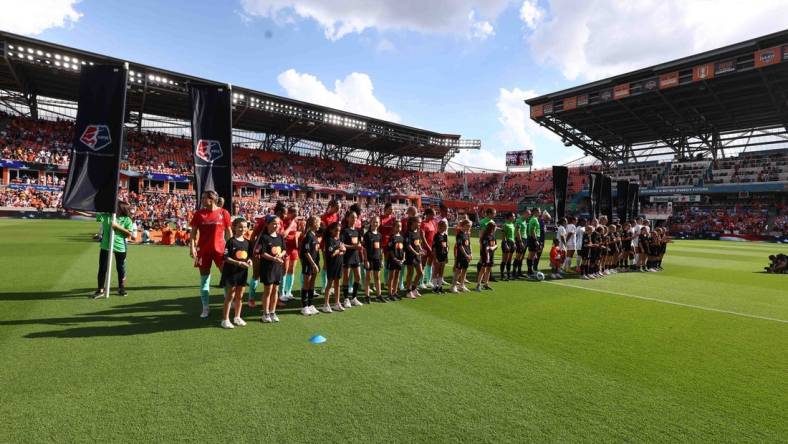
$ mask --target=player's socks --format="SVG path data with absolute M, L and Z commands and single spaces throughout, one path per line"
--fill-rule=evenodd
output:
M 258 280 L 256 280 L 252 278 L 250 278 L 248 284 L 248 300 L 252 301 L 256 300 L 256 291 L 258 283 Z
M 352 298 L 354 299 L 357 297 L 358 291 L 360 285 L 357 282 L 352 285 Z
M 389 281 L 389 271 L 387 267 L 385 267 L 383 271 L 383 279 L 382 283 L 386 283 L 386 285 Z
M 201 275 L 200 278 L 201 285 L 200 292 L 200 297 L 203 307 L 207 307 L 209 304 L 210 277 L 210 274 L 206 275 Z
M 425 284 L 428 282 L 432 282 L 432 267 L 431 265 L 427 265 L 424 271 L 424 275 L 421 281 Z
M 501 262 L 499 266 L 501 279 L 505 279 L 505 272 L 506 264 L 503 262 Z
M 307 301 L 309 298 L 309 290 L 301 289 L 301 298 L 302 308 L 309 306 L 308 302 Z
M 328 286 L 327 274 L 327 270 L 326 272 L 325 268 L 321 271 L 321 275 L 323 286 L 323 291 L 326 292 L 328 291 L 327 284 Z

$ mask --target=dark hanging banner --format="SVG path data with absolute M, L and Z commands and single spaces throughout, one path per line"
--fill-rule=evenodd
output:
M 601 178 L 601 189 L 599 203 L 600 213 L 608 218 L 608 224 L 611 224 L 613 220 L 613 212 L 612 189 L 612 181 L 610 177 L 603 175 Z
M 628 204 L 628 214 L 630 218 L 636 218 L 639 214 L 639 185 L 635 183 L 629 183 Z
M 560 218 L 565 217 L 566 201 L 568 181 L 568 167 L 560 166 L 553 166 L 552 169 L 554 196 L 554 202 L 556 214 L 556 221 Z
M 77 115 L 68 176 L 63 197 L 63 207 L 83 211 L 114 213 L 116 209 L 121 153 L 123 142 L 123 128 L 127 83 L 127 68 L 123 66 L 99 65 L 83 65 L 81 68 Z
M 626 180 L 618 180 L 617 183 L 617 192 L 616 203 L 617 211 L 620 223 L 623 224 L 629 220 L 628 213 L 628 204 L 629 182 Z
M 601 189 L 601 173 L 591 173 L 589 176 L 589 210 L 591 218 L 598 218 L 599 214 L 599 205 Z
M 231 212 L 232 208 L 232 127 L 231 91 L 229 86 L 190 85 L 189 89 L 191 98 L 192 112 L 192 132 L 195 173 L 195 185 L 197 196 L 197 206 L 200 206 L 200 196 L 204 191 L 213 190 L 225 199 L 224 208 Z

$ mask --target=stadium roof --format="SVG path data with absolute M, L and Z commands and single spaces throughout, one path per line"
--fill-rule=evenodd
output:
M 788 100 L 785 92 L 788 85 L 788 30 L 773 34 L 527 100 L 531 119 L 559 135 L 567 146 L 575 145 L 586 153 L 606 162 L 633 161 L 670 156 L 679 159 L 714 158 L 752 147 L 761 147 L 787 143 L 788 135 Z
M 480 140 L 463 140 L 460 135 L 438 133 L 278 96 L 238 86 L 231 86 L 234 94 L 233 125 L 235 129 L 254 132 L 287 139 L 291 144 L 302 139 L 322 143 L 321 154 L 342 159 L 352 152 L 362 150 L 370 154 L 365 158 L 370 164 L 410 166 L 431 166 L 442 170 L 450 158 L 460 149 L 478 149 L 481 145 Z M 6 106 L 16 109 L 13 103 L 22 104 L 34 114 L 37 100 L 43 97 L 73 102 L 77 100 L 80 66 L 87 64 L 129 64 L 130 82 L 127 99 L 128 121 L 141 125 L 143 115 L 151 115 L 184 121 L 189 121 L 188 83 L 227 85 L 222 83 L 85 51 L 0 31 L 0 89 L 12 94 L 0 97 Z

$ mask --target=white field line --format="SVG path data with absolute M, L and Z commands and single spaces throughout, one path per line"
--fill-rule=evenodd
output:
M 561 282 L 549 281 L 548 283 L 560 286 L 569 287 L 578 289 L 611 294 L 626 297 L 650 301 L 691 308 L 707 311 L 721 313 L 750 318 L 776 322 L 788 324 L 788 320 L 732 311 L 708 307 L 690 304 L 667 300 L 636 295 L 601 289 L 597 289 L 574 285 Z

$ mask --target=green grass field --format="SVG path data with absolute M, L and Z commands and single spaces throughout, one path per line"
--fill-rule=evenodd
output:
M 220 289 L 212 289 L 214 309 L 210 321 L 199 320 L 198 278 L 184 247 L 130 246 L 128 297 L 95 301 L 86 296 L 94 290 L 99 245 L 88 239 L 97 224 L 84 222 L 0 220 L 0 442 L 85 441 L 164 442 L 516 442 L 533 441 L 788 442 L 788 277 L 761 273 L 767 255 L 786 246 L 687 240 L 670 244 L 663 273 L 629 273 L 591 281 L 497 283 L 493 292 L 427 296 L 417 300 L 354 308 L 348 312 L 304 318 L 293 303 L 275 325 L 261 325 L 258 314 L 247 311 L 248 327 L 227 331 L 219 328 Z M 318 332 L 329 339 L 324 345 L 312 345 L 307 339 Z

